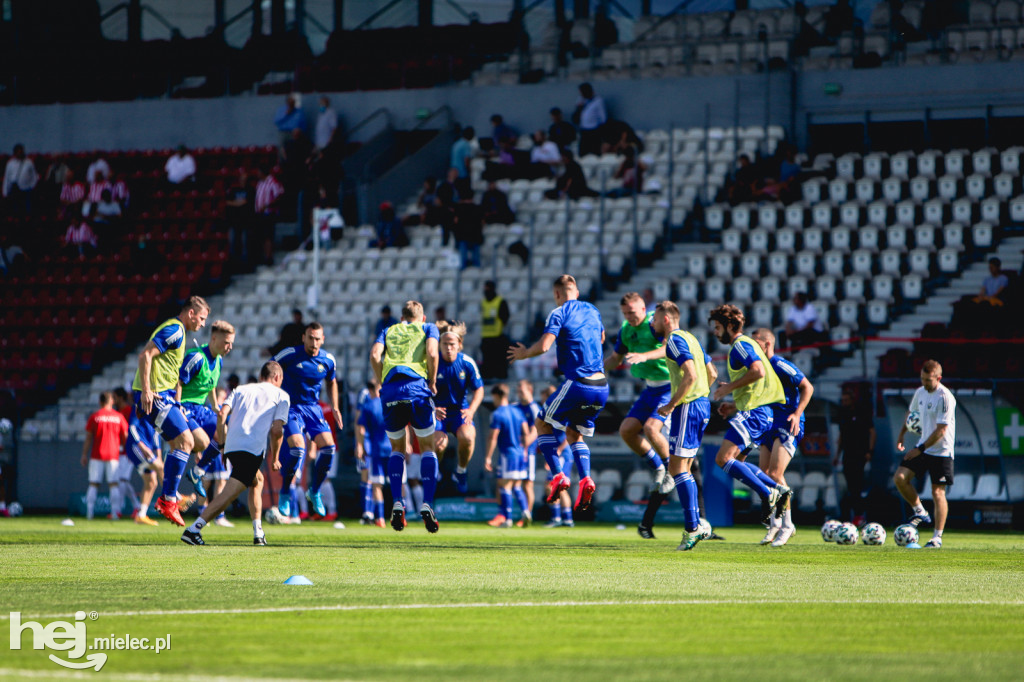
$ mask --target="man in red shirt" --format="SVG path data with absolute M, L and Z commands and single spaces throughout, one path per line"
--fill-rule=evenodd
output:
M 88 468 L 89 486 L 86 498 L 87 518 L 92 520 L 100 483 L 105 476 L 109 487 L 111 518 L 117 521 L 123 501 L 118 486 L 117 474 L 119 453 L 128 436 L 128 423 L 120 412 L 113 409 L 114 400 L 111 392 L 103 392 L 100 396 L 100 409 L 90 416 L 86 425 L 86 436 L 82 452 L 81 465 Z

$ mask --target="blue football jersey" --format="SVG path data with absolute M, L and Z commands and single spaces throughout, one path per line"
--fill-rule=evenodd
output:
M 336 362 L 334 356 L 321 348 L 315 356 L 310 356 L 303 345 L 283 349 L 273 359 L 282 366 L 284 376 L 282 388 L 289 395 L 291 406 L 302 405 L 319 405 L 319 398 L 322 384 L 324 380 L 334 381 L 336 376 Z
M 390 442 L 387 435 L 381 400 L 377 398 L 368 397 L 364 403 L 357 423 L 366 429 L 366 437 L 371 448 L 375 450 L 371 455 L 390 450 Z
M 495 410 L 492 414 L 490 422 L 490 428 L 499 430 L 499 435 L 497 445 L 499 451 L 504 452 L 511 450 L 522 451 L 523 447 L 521 438 L 523 419 L 522 412 L 512 405 L 503 405 Z
M 773 355 L 769 361 L 780 380 L 783 387 L 786 399 L 784 404 L 775 404 L 775 409 L 786 415 L 792 414 L 796 409 L 800 401 L 800 395 L 799 386 L 805 377 L 804 373 L 794 364 L 778 355 Z
M 556 354 L 559 368 L 568 379 L 579 379 L 603 372 L 603 360 L 602 337 L 604 329 L 599 310 L 590 303 L 570 299 L 550 313 L 545 324 L 544 333 L 550 333 L 556 337 Z
M 442 357 L 439 362 L 436 387 L 437 391 L 435 402 L 438 407 L 462 409 L 468 407 L 471 401 L 470 394 L 484 385 L 478 368 L 474 360 L 460 352 L 452 363 L 446 363 Z

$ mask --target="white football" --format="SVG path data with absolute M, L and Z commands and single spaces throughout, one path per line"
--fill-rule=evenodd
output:
M 910 524 L 903 524 L 897 528 L 894 534 L 894 539 L 897 545 L 901 547 L 905 547 L 910 544 L 918 543 L 919 539 L 919 534 L 917 528 Z
M 275 525 L 279 524 L 282 522 L 280 513 L 275 505 L 265 509 L 264 515 L 264 519 L 268 524 Z
M 16 501 L 9 504 L 8 507 L 8 512 L 11 517 L 20 517 L 23 513 L 23 506 L 18 502 Z
M 866 545 L 884 545 L 886 538 L 886 531 L 879 523 L 870 523 L 865 525 L 861 532 L 861 536 L 862 542 Z
M 917 435 L 921 435 L 921 418 L 920 414 L 916 409 L 907 413 L 906 426 L 909 432 Z
M 857 542 L 859 535 L 858 529 L 851 523 L 843 523 L 837 529 L 834 534 L 836 543 L 840 545 L 853 545 Z
M 7 418 L 0 418 L 0 435 L 5 435 L 9 433 L 13 430 L 13 425 L 11 421 Z
M 835 532 L 842 524 L 839 520 L 832 519 L 825 522 L 821 529 L 821 534 L 824 541 L 829 542 L 835 542 Z

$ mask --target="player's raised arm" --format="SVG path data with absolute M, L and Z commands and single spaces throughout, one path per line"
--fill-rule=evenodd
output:
M 141 384 L 140 397 L 140 402 L 144 413 L 147 414 L 151 411 L 154 397 L 150 382 L 151 376 L 152 363 L 155 357 L 161 354 L 161 350 L 153 341 L 149 341 L 140 353 L 138 357 L 138 361 L 139 379 Z
M 538 341 L 528 348 L 519 343 L 509 348 L 508 353 L 508 358 L 510 362 L 539 356 L 549 351 L 555 341 L 556 337 L 550 333 L 544 333 Z

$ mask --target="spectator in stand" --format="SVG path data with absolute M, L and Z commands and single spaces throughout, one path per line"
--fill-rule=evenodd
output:
M 392 312 L 390 306 L 386 305 L 380 309 L 379 318 L 376 324 L 374 334 L 374 338 L 376 338 L 386 329 L 398 323 L 398 320 L 392 316 Z
M 486 190 L 482 195 L 480 206 L 483 213 L 483 219 L 486 224 L 509 224 L 515 221 L 515 214 L 510 205 L 506 193 L 499 189 L 495 181 L 490 181 Z
M 14 146 L 13 155 L 7 162 L 3 179 L 2 194 L 6 201 L 9 213 L 13 215 L 26 215 L 31 213 L 33 192 L 39 180 L 39 176 L 33 160 L 26 156 L 24 146 L 19 143 Z
M 987 304 L 991 306 L 1003 306 L 1004 302 L 1002 296 L 1009 283 L 1007 275 L 1003 273 L 1000 259 L 994 257 L 989 259 L 988 263 L 990 275 L 984 281 L 978 296 L 973 299 L 974 303 L 983 304 Z
M 643 151 L 643 143 L 629 124 L 621 120 L 611 119 L 602 127 L 602 153 L 609 154 L 624 155 L 627 149 L 632 148 L 636 151 Z
M 91 184 L 99 181 L 100 177 L 106 179 L 111 177 L 111 169 L 107 161 L 102 157 L 98 157 L 87 168 L 85 179 L 87 183 Z
M 530 152 L 531 169 L 529 176 L 533 178 L 550 177 L 554 175 L 556 168 L 562 165 L 561 147 L 553 141 L 549 139 L 543 130 L 539 130 L 534 133 L 533 138 L 534 145 Z
M 438 187 L 437 178 L 429 175 L 424 181 L 422 189 L 417 199 L 417 212 L 405 216 L 403 223 L 408 226 L 423 225 L 434 227 L 441 224 L 443 220 L 442 210 L 438 194 Z
M 844 390 L 841 396 L 838 418 L 839 432 L 839 439 L 837 443 L 837 456 L 832 465 L 838 465 L 840 454 L 849 495 L 849 506 L 855 525 L 860 526 L 866 521 L 866 506 L 863 494 L 865 490 L 865 466 L 871 459 L 877 436 L 873 423 L 870 404 L 858 403 L 852 391 Z
M 278 110 L 274 119 L 274 123 L 279 133 L 280 143 L 282 147 L 296 129 L 305 131 L 306 125 L 305 118 L 301 109 L 301 95 L 298 93 L 293 93 L 286 96 L 286 101 Z
M 59 199 L 61 207 L 61 216 L 65 218 L 74 215 L 81 215 L 81 205 L 86 196 L 86 190 L 84 184 L 76 180 L 73 169 L 68 168 L 64 174 L 64 181 L 61 187 L 60 192 Z
M 95 254 L 98 244 L 98 240 L 88 217 L 82 217 L 68 227 L 63 240 L 65 252 L 71 257 L 77 256 L 81 261 L 87 257 Z
M 503 121 L 503 117 L 499 114 L 493 114 L 490 119 L 492 126 L 492 138 L 496 149 L 510 141 L 514 144 L 520 133 Z
M 292 321 L 284 325 L 281 329 L 278 340 L 270 347 L 265 350 L 265 355 L 274 356 L 282 350 L 288 348 L 303 344 L 302 338 L 305 332 L 306 324 L 303 319 L 303 312 L 297 308 L 291 311 L 292 317 Z
M 113 200 L 111 189 L 104 189 L 101 194 L 99 201 L 93 207 L 92 212 L 95 222 L 107 225 L 113 225 L 120 222 L 122 215 L 121 205 Z
M 737 160 L 737 167 L 734 173 L 732 181 L 726 186 L 727 201 L 734 206 L 749 201 L 753 198 L 754 186 L 758 179 L 756 169 L 751 162 L 750 157 L 742 153 Z
M 250 270 L 252 263 L 253 251 L 251 241 L 251 232 L 255 216 L 254 209 L 254 193 L 248 182 L 248 174 L 245 168 L 241 168 L 236 182 L 227 190 L 225 201 L 225 219 L 229 236 L 231 260 L 240 270 Z
M 580 98 L 577 103 L 573 119 L 577 123 L 579 130 L 579 156 L 596 155 L 601 153 L 602 133 L 602 128 L 608 119 L 603 98 L 595 94 L 593 87 L 590 83 L 586 82 L 579 85 Z
M 806 294 L 802 292 L 795 292 L 792 303 L 787 310 L 785 320 L 785 333 L 788 347 L 804 346 L 825 340 L 824 327 L 819 319 L 816 308 L 808 302 Z
M 122 210 L 127 210 L 130 202 L 130 191 L 122 173 L 117 172 L 112 177 L 112 198 L 121 206 Z
M 184 185 L 194 184 L 196 177 L 197 167 L 194 159 L 188 152 L 184 144 L 181 144 L 165 164 L 166 180 L 172 188 L 178 188 Z
M 474 154 L 472 144 L 475 134 L 474 127 L 468 126 L 463 129 L 460 137 L 452 146 L 450 157 L 450 165 L 457 173 L 457 177 L 462 178 L 469 177 L 470 163 Z
M 507 352 L 509 347 L 509 339 L 505 332 L 510 318 L 510 312 L 507 302 L 496 291 L 496 283 L 490 279 L 484 282 L 483 298 L 481 302 L 481 343 L 480 348 L 482 361 L 480 366 L 481 376 L 486 380 L 507 378 L 508 370 Z
M 454 213 L 457 197 L 456 183 L 459 178 L 457 169 L 453 167 L 448 170 L 446 180 L 437 188 L 437 202 L 440 212 L 442 231 L 442 245 L 447 246 L 450 236 L 454 220 Z
M 563 164 L 565 169 L 562 175 L 556 178 L 554 188 L 545 192 L 545 196 L 550 199 L 559 199 L 567 196 L 571 199 L 579 199 L 583 197 L 595 197 L 599 194 L 587 186 L 585 173 L 579 163 L 574 159 L 571 151 L 563 148 L 562 153 Z
M 632 147 L 627 147 L 622 161 L 614 174 L 614 178 L 622 181 L 621 188 L 611 190 L 606 194 L 610 197 L 624 197 L 643 192 L 643 177 L 647 167 L 645 163 L 637 158 L 636 150 Z
M 468 178 L 462 178 L 457 181 L 456 186 L 459 200 L 455 207 L 453 230 L 454 237 L 461 257 L 461 267 L 464 269 L 471 266 L 481 267 L 480 248 L 483 241 L 483 209 L 474 202 L 474 194 Z
M 408 246 L 409 239 L 401 220 L 397 218 L 392 202 L 385 201 L 380 204 L 378 221 L 376 225 L 376 238 L 370 245 L 380 249 L 389 248 L 398 248 Z
M 100 172 L 93 175 L 95 179 L 90 183 L 86 201 L 83 205 L 83 213 L 87 211 L 93 211 L 95 206 L 101 201 L 103 192 L 106 191 L 110 192 L 113 186 L 108 180 L 106 175 Z
M 271 264 L 273 260 L 273 247 L 274 231 L 280 211 L 280 201 L 286 190 L 275 175 L 279 172 L 276 167 L 268 173 L 264 173 L 262 169 L 258 170 L 258 182 L 256 186 L 254 199 L 255 221 L 255 227 L 254 234 L 256 242 L 262 243 L 262 259 L 264 264 Z
M 560 148 L 568 148 L 577 138 L 577 132 L 575 126 L 571 123 L 564 120 L 562 111 L 559 107 L 554 107 L 549 111 L 552 122 L 548 130 L 547 137 Z
M 314 143 L 317 150 L 324 150 L 331 144 L 338 128 L 338 116 L 335 110 L 331 107 L 329 98 L 326 96 L 321 96 L 319 100 L 319 109 L 314 136 Z
M 6 231 L 0 231 L 0 276 L 10 277 L 11 278 L 20 277 L 25 272 L 25 264 L 27 260 L 24 251 L 19 245 L 11 243 L 11 235 Z

